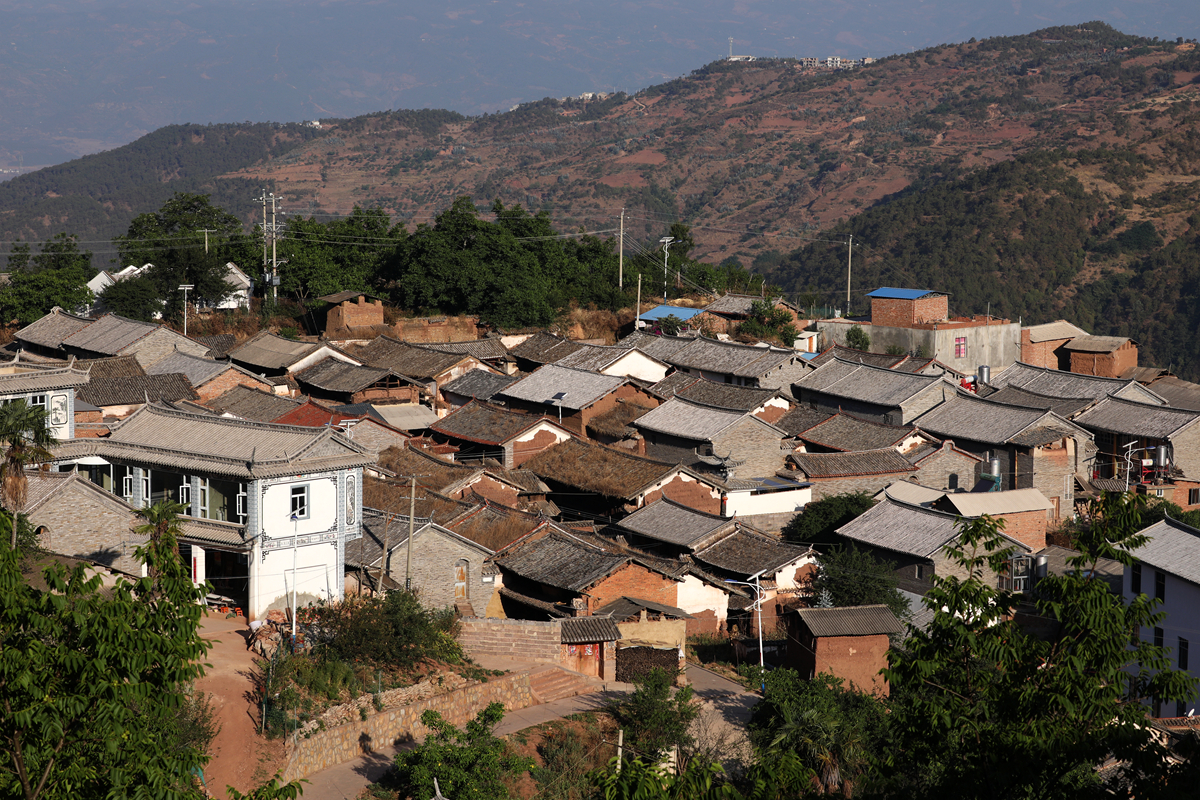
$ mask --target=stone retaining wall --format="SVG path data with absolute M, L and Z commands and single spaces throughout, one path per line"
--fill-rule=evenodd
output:
M 560 662 L 561 620 L 537 621 L 486 617 L 460 619 L 457 640 L 467 654 L 476 658 L 483 656 L 499 656 L 552 663 Z
M 282 775 L 284 782 L 306 777 L 331 766 L 353 760 L 366 752 L 386 752 L 391 744 L 398 740 L 420 739 L 429 731 L 419 720 L 425 710 L 435 710 L 450 723 L 461 727 L 492 702 L 501 702 L 508 711 L 524 708 L 534 704 L 528 673 L 518 673 L 490 679 L 485 683 L 475 683 L 447 692 L 414 700 L 408 704 L 374 712 L 370 694 L 345 708 L 367 708 L 367 720 L 355 719 L 340 725 L 299 735 L 289 746 L 289 762 Z M 385 692 L 383 698 L 385 704 L 390 699 Z

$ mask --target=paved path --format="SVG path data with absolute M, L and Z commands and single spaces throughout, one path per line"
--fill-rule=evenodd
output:
M 354 800 L 366 786 L 379 780 L 387 772 L 398 749 L 388 747 L 384 752 L 364 756 L 354 761 L 328 768 L 309 777 L 303 796 L 304 800 Z M 602 709 L 610 700 L 624 695 L 628 685 L 617 684 L 607 691 L 567 698 L 506 713 L 505 717 L 495 731 L 496 735 L 506 735 L 576 713 Z M 728 726 L 741 727 L 749 717 L 749 710 L 758 699 L 757 695 L 746 692 L 740 685 L 689 663 L 687 674 L 699 698 L 716 711 Z M 488 668 L 514 668 L 519 664 L 489 664 Z M 542 666 L 529 662 L 528 666 Z

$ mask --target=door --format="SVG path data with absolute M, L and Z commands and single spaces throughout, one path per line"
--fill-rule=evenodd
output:
M 468 600 L 468 562 L 465 560 L 460 560 L 455 564 L 454 571 L 454 597 L 455 601 L 464 600 Z

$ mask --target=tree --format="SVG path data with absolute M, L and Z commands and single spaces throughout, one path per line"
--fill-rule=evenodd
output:
M 163 735 L 186 700 L 186 689 L 202 672 L 202 660 L 210 645 L 198 633 L 205 587 L 194 587 L 189 571 L 173 553 L 175 543 L 168 538 L 137 550 L 158 577 L 123 581 L 108 589 L 81 564 L 69 571 L 59 564 L 44 571 L 45 591 L 25 583 L 15 551 L 0 551 L 0 736 L 6 755 L 0 762 L 0 795 L 28 800 L 92 797 L 123 797 L 138 800 L 195 800 L 199 793 L 193 774 L 208 758 L 195 747 L 163 747 Z
M 720 765 L 694 760 L 687 763 L 677 775 L 668 774 L 656 764 L 650 764 L 641 758 L 626 760 L 619 767 L 614 757 L 607 770 L 596 770 L 592 776 L 592 783 L 599 789 L 604 800 L 796 800 L 808 796 L 814 775 L 794 753 L 786 751 L 762 753 L 736 783 L 727 780 Z
M 900 594 L 894 570 L 896 566 L 893 562 L 876 559 L 870 552 L 858 549 L 852 544 L 829 548 L 821 554 L 817 573 L 813 583 L 813 590 L 817 597 L 828 598 L 833 607 L 840 607 L 879 604 L 885 605 L 900 619 L 906 619 L 910 614 L 908 601 Z
M 135 528 L 135 532 L 144 536 L 148 536 L 152 545 L 160 549 L 164 547 L 164 543 L 169 543 L 175 558 L 179 559 L 178 538 L 184 529 L 179 515 L 187 511 L 186 505 L 168 500 L 162 500 L 150 506 L 141 508 L 135 513 L 147 522 Z M 148 564 L 150 577 L 155 579 L 157 565 Z
M 671 697 L 672 673 L 656 667 L 638 681 L 637 689 L 623 702 L 613 704 L 609 709 L 621 726 L 626 729 L 630 747 L 648 757 L 659 757 L 674 747 L 686 747 L 693 742 L 689 729 L 699 710 L 693 700 L 693 689 L 689 686 L 680 689 Z
M 1110 494 L 1089 507 L 1090 526 L 1076 535 L 1073 544 L 1079 555 L 1068 559 L 1069 572 L 1040 578 L 1032 598 L 1022 598 L 995 588 L 989 574 L 1007 569 L 1009 552 L 997 521 L 987 517 L 961 522 L 962 537 L 946 551 L 957 567 L 954 575 L 936 577 L 924 604 L 935 615 L 925 631 L 913 631 L 903 651 L 892 651 L 885 673 L 892 685 L 895 746 L 879 767 L 891 793 L 942 798 L 1074 798 L 1107 796 L 1096 766 L 1115 762 L 1105 782 L 1124 796 L 1151 797 L 1172 789 L 1170 779 L 1176 776 L 1145 720 L 1147 698 L 1184 699 L 1194 695 L 1196 680 L 1171 667 L 1166 649 L 1143 640 L 1137 632 L 1162 623 L 1157 601 L 1143 595 L 1129 602 L 1110 592 L 1094 571 L 1099 559 L 1113 559 L 1128 567 L 1146 538 L 1138 532 L 1143 498 Z M 1024 631 L 1012 616 L 1021 600 L 1032 601 L 1032 613 L 1058 625 L 1055 634 L 1042 639 Z
M 869 336 L 859 325 L 855 324 L 847 332 L 846 339 L 847 347 L 858 350 L 865 351 L 869 350 L 871 341 Z
M 0 319 L 11 320 L 27 325 L 40 318 L 56 306 L 72 311 L 91 303 L 92 293 L 86 284 L 95 273 L 91 266 L 92 253 L 79 250 L 76 237 L 61 233 L 44 243 L 38 255 L 32 255 L 28 244 L 15 245 L 8 258 L 9 282 L 0 291 Z
M 3 460 L 0 464 L 0 504 L 15 520 L 24 509 L 26 497 L 27 479 L 25 475 L 25 468 L 49 461 L 53 457 L 49 449 L 56 441 L 53 431 L 47 426 L 47 416 L 44 408 L 27 405 L 23 398 L 0 406 L 0 443 L 4 447 Z M 15 551 L 17 546 L 18 525 L 11 525 L 11 548 Z
M 218 257 L 222 264 L 230 260 L 245 266 L 257 264 L 260 259 L 255 257 L 257 249 L 251 239 L 242 232 L 242 223 L 237 217 L 210 203 L 210 195 L 177 191 L 158 211 L 140 214 L 132 220 L 125 235 L 113 238 L 118 248 L 120 262 L 125 265 L 141 266 L 149 263 L 160 264 L 170 260 L 170 256 L 164 257 L 169 251 L 198 250 Z
M 505 742 L 491 733 L 504 716 L 504 706 L 499 703 L 491 703 L 467 723 L 465 730 L 460 730 L 447 722 L 436 711 L 426 710 L 420 720 L 430 731 L 425 740 L 413 750 L 396 754 L 394 770 L 386 778 L 387 787 L 398 789 L 401 797 L 428 798 L 435 796 L 434 779 L 437 779 L 442 794 L 455 800 L 497 800 L 508 796 L 502 779 L 528 771 L 532 766 L 532 759 L 508 754 Z
M 164 308 L 164 296 L 154 278 L 146 273 L 119 281 L 107 287 L 101 292 L 100 297 L 106 309 L 111 312 L 127 318 L 149 322 L 157 319 L 162 315 Z
M 782 535 L 785 540 L 798 543 L 817 544 L 834 542 L 836 529 L 857 517 L 872 507 L 876 502 L 865 492 L 854 492 L 828 496 L 817 501 L 807 504 L 802 512 L 789 521 L 782 531 Z

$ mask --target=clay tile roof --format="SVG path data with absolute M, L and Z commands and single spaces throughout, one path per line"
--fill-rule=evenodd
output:
M 778 391 L 774 389 L 737 386 L 703 379 L 695 381 L 676 391 L 676 396 L 692 402 L 716 408 L 748 412 L 759 408 L 769 400 L 779 395 Z
M 93 378 L 111 378 L 141 376 L 148 374 L 134 355 L 95 359 L 76 359 L 73 364 L 76 369 L 86 371 Z M 187 372 L 179 368 L 169 370 L 160 370 L 159 372 Z
M 616 523 L 618 527 L 649 538 L 686 547 L 690 547 L 708 538 L 718 531 L 734 524 L 731 519 L 694 510 L 667 499 L 660 499 L 641 508 Z
M 815 368 L 836 359 L 852 363 L 862 363 L 888 369 L 894 368 L 906 360 L 906 356 L 875 353 L 855 349 L 836 344 L 828 348 L 812 359 L 808 363 Z
M 290 410 L 279 417 L 270 421 L 276 424 L 310 427 L 319 427 L 327 425 L 336 425 L 354 417 L 342 414 L 309 400 Z
M 650 391 L 656 395 L 665 399 L 669 399 L 682 389 L 700 380 L 700 378 L 678 370 L 669 375 L 650 387 Z
M 19 330 L 15 335 L 16 340 L 52 349 L 60 348 L 64 340 L 95 322 L 93 319 L 70 314 L 59 309 L 55 309 L 42 318 Z
M 894 426 L 863 420 L 846 413 L 839 413 L 801 433 L 800 437 L 803 441 L 841 451 L 862 451 L 893 447 L 916 431 L 912 426 Z
M 734 533 L 693 554 L 695 560 L 720 570 L 748 577 L 759 574 L 771 579 L 779 569 L 798 560 L 811 552 L 810 548 L 795 545 L 745 529 L 739 529 Z
M 387 369 L 351 364 L 330 356 L 294 374 L 297 382 L 330 392 L 353 393 L 367 388 L 386 379 L 390 376 L 401 377 Z M 402 377 L 403 382 L 412 382 Z
M 441 352 L 473 356 L 482 361 L 506 359 L 510 353 L 499 338 L 487 337 L 486 338 L 462 342 L 446 343 L 430 343 L 417 345 L 423 347 Z
M 502 391 L 497 396 L 503 398 L 511 398 L 528 402 L 556 406 L 572 410 L 580 410 L 593 404 L 628 382 L 628 378 L 606 375 L 563 367 L 547 363 Z M 561 392 L 565 395 L 557 402 L 554 397 Z
M 627 499 L 635 496 L 646 487 L 666 477 L 679 466 L 656 461 L 572 438 L 546 449 L 521 465 L 544 480 L 615 498 Z
M 232 368 L 241 369 L 227 362 L 223 362 L 175 351 L 154 364 L 146 371 L 151 374 L 182 373 L 186 375 L 193 386 L 198 386 Z
M 823 478 L 917 472 L 917 467 L 893 448 L 888 447 L 880 449 L 852 452 L 824 453 L 793 453 L 789 457 L 808 478 Z
M 220 414 L 229 414 L 243 419 L 262 422 L 270 422 L 301 405 L 300 401 L 267 392 L 256 388 L 245 386 L 236 386 L 208 402 L 208 406 Z
M 910 374 L 862 364 L 857 364 L 835 358 L 803 376 L 793 386 L 802 395 L 815 392 L 834 397 L 843 398 L 885 407 L 897 407 L 916 395 L 943 380 L 940 376 Z
M 818 411 L 805 406 L 797 406 L 775 422 L 775 426 L 792 436 L 797 436 L 823 421 L 829 419 L 832 415 L 825 412 Z
M 539 364 L 551 363 L 584 346 L 583 345 L 546 332 L 537 332 L 520 344 L 510 349 L 509 353 L 515 357 Z
M 618 641 L 621 637 L 621 633 L 615 621 L 611 617 L 603 616 L 565 617 L 561 624 L 561 644 L 585 644 L 612 641 Z
M 749 415 L 743 411 L 733 411 L 694 404 L 676 396 L 641 417 L 634 423 L 637 428 L 652 431 L 690 440 L 701 441 L 710 441 L 721 434 L 725 430 Z
M 388 336 L 381 336 L 359 349 L 357 356 L 369 366 L 389 369 L 401 375 L 416 379 L 431 380 L 462 361 L 469 356 L 461 353 L 448 353 L 408 344 Z
M 619 439 L 632 434 L 635 430 L 632 423 L 651 410 L 649 407 L 640 405 L 631 401 L 619 400 L 612 409 L 595 416 L 590 419 L 587 424 L 587 430 L 591 433 Z
M 573 592 L 582 592 L 631 561 L 628 556 L 614 555 L 553 530 L 546 536 L 517 544 L 495 557 L 495 561 L 502 569 L 532 581 Z
M 449 437 L 490 445 L 501 445 L 548 419 L 505 409 L 473 400 L 457 410 L 429 426 L 431 430 Z
M 63 340 L 63 345 L 94 353 L 115 355 L 146 336 L 163 327 L 162 325 L 123 318 L 113 314 L 107 314 Z
M 1110 397 L 1101 401 L 1075 419 L 1076 424 L 1087 428 L 1150 439 L 1168 439 L 1200 419 L 1200 412 L 1161 406 L 1155 406 Z
M 886 605 L 874 605 L 827 608 L 799 608 L 795 611 L 812 634 L 817 637 L 862 636 L 903 633 L 904 627 Z
M 229 357 L 236 361 L 256 368 L 273 370 L 286 368 L 297 362 L 317 349 L 319 345 L 315 343 L 296 341 L 279 336 L 269 331 L 263 331 L 228 352 Z
M 148 402 L 190 400 L 199 399 L 186 375 L 179 373 L 93 379 L 76 389 L 76 397 L 99 407 L 140 404 Z
M 462 376 L 444 385 L 443 392 L 486 401 L 520 379 L 519 377 L 492 373 L 485 370 L 474 369 L 468 371 Z

